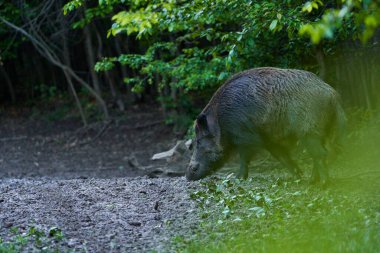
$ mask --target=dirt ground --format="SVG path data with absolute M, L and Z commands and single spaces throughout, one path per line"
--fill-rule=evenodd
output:
M 49 122 L 45 120 L 33 120 L 23 117 L 0 117 L 0 178 L 41 178 L 39 177 L 64 179 L 83 178 L 112 178 L 141 176 L 148 173 L 143 169 L 163 166 L 158 162 L 153 163 L 150 159 L 152 155 L 172 147 L 177 141 L 170 128 L 164 124 L 161 114 L 150 107 L 142 107 L 125 113 L 126 117 L 113 120 L 110 124 L 95 124 L 83 129 L 80 121 L 69 120 L 56 122 Z
M 127 178 L 104 179 L 95 178 L 89 179 L 71 179 L 67 180 L 53 179 L 5 179 L 1 181 L 0 188 L 1 195 L 0 214 L 1 227 L 0 234 L 5 240 L 11 235 L 8 228 L 16 226 L 20 228 L 22 232 L 26 232 L 30 226 L 34 226 L 45 231 L 53 227 L 61 228 L 65 236 L 65 240 L 58 248 L 63 249 L 73 249 L 77 251 L 87 250 L 91 252 L 145 252 L 149 250 L 168 251 L 168 244 L 173 236 L 186 234 L 197 226 L 197 217 L 194 204 L 189 198 L 188 192 L 198 184 L 186 182 L 185 177 L 173 178 L 156 178 L 152 179 L 144 177 Z M 30 247 L 25 251 L 30 251 Z
M 11 227 L 18 227 L 21 234 L 33 226 L 46 231 L 50 228 L 57 227 L 61 229 L 66 239 L 57 246 L 61 249 L 87 250 L 91 252 L 144 252 L 149 250 L 166 251 L 169 240 L 176 235 L 185 235 L 191 233 L 191 229 L 197 228 L 197 217 L 194 203 L 189 198 L 189 193 L 195 188 L 199 187 L 199 183 L 188 183 L 184 177 L 167 177 L 160 169 L 165 166 L 165 161 L 153 161 L 149 158 L 154 154 L 171 148 L 177 141 L 169 126 L 164 125 L 159 113 L 149 108 L 139 108 L 126 114 L 125 118 L 115 120 L 108 124 L 96 124 L 84 129 L 77 121 L 48 122 L 43 120 L 33 120 L 22 117 L 0 117 L 0 237 L 6 240 L 12 236 Z M 26 251 L 32 250 L 31 246 L 27 246 Z

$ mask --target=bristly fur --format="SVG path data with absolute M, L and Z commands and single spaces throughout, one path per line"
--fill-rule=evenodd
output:
M 212 111 L 216 112 L 215 116 L 223 132 L 238 136 L 241 131 L 236 131 L 236 129 L 255 129 L 261 133 L 271 135 L 271 139 L 280 139 L 290 136 L 296 136 L 301 137 L 308 134 L 313 134 L 319 136 L 327 134 L 330 121 L 341 114 L 340 104 L 338 103 L 339 97 L 335 90 L 314 74 L 306 71 L 290 69 L 283 69 L 268 67 L 263 67 L 249 70 L 236 74 L 228 80 L 219 88 L 203 111 L 204 114 L 208 114 Z

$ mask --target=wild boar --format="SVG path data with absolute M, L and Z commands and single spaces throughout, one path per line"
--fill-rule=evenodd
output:
M 249 70 L 236 74 L 222 85 L 215 93 L 207 105 L 197 118 L 195 124 L 196 140 L 193 154 L 186 172 L 187 180 L 198 180 L 210 174 L 220 168 L 232 154 L 237 152 L 240 157 L 240 168 L 238 176 L 242 178 L 248 178 L 248 165 L 256 151 L 263 148 L 268 151 L 295 175 L 298 179 L 302 174 L 297 164 L 290 156 L 290 151 L 299 143 L 305 147 L 313 159 L 312 181 L 326 183 L 329 178 L 326 163 L 328 152 L 326 145 L 330 140 L 335 139 L 344 128 L 345 122 L 345 115 L 340 103 L 339 94 L 331 87 L 314 74 L 303 70 L 263 67 Z

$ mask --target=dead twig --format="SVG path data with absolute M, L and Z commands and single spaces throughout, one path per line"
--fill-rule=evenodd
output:
M 76 137 L 72 137 L 67 143 L 66 147 L 72 148 L 76 146 L 83 146 L 95 141 L 101 137 L 111 125 L 114 121 L 115 120 L 110 120 L 106 122 L 104 122 L 102 127 L 97 133 L 95 136 L 88 140 L 80 142 L 78 142 L 78 138 L 79 139 L 77 135 L 81 135 L 82 137 L 87 134 L 85 133 L 90 130 L 95 130 L 96 127 L 88 126 L 77 129 L 75 132 Z
M 95 141 L 96 140 L 102 136 L 114 121 L 112 119 L 110 120 L 104 124 L 102 128 L 94 137 L 89 140 L 82 142 L 77 145 L 82 146 L 83 146 Z

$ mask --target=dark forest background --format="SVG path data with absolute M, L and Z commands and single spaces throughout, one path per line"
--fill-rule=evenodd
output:
M 39 108 L 32 112 L 42 114 L 46 110 L 55 112 L 52 118 L 76 117 L 81 119 L 85 125 L 95 120 L 106 120 L 116 114 L 122 113 L 134 104 L 147 103 L 159 106 L 168 123 L 173 123 L 181 129 L 186 129 L 217 88 L 232 74 L 248 68 L 267 66 L 304 69 L 316 73 L 339 91 L 346 108 L 361 108 L 372 110 L 379 106 L 380 84 L 380 13 L 378 1 L 291 1 L 205 0 L 185 1 L 177 0 L 161 1 L 127 0 L 72 1 L 52 0 L 34 1 L 12 0 L 0 1 L 0 96 L 1 110 L 7 111 L 11 108 Z

